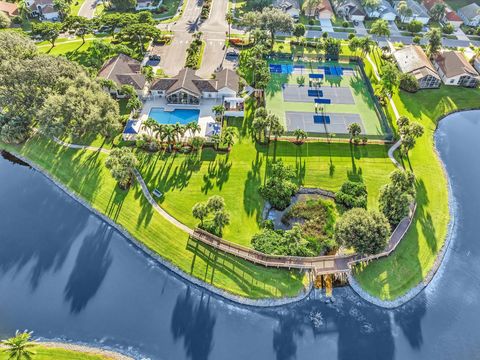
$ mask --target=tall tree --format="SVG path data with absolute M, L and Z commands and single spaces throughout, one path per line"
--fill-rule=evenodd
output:
M 389 37 L 390 35 L 390 30 L 389 25 L 387 21 L 383 19 L 377 19 L 372 25 L 370 31 L 370 33 L 378 36 L 382 36 Z
M 315 16 L 317 8 L 322 4 L 324 0 L 305 0 L 302 5 L 302 9 L 305 15 L 311 17 Z
M 11 21 L 10 19 L 4 12 L 0 11 L 0 29 L 5 29 L 11 26 Z
M 380 83 L 382 88 L 382 92 L 388 97 L 392 95 L 399 84 L 399 77 L 400 73 L 396 65 L 392 63 L 387 63 L 381 67 L 381 76 Z
M 231 35 L 231 25 L 233 24 L 234 18 L 233 13 L 230 11 L 226 13 L 225 18 L 226 21 L 228 25 L 228 38 L 230 41 Z
M 110 171 L 114 179 L 118 182 L 119 186 L 123 189 L 127 189 L 131 185 L 133 181 L 135 176 L 134 174 L 135 168 L 138 164 L 138 161 L 135 155 L 130 148 L 124 147 L 120 148 L 117 148 L 111 151 L 105 163 L 105 165 Z
M 275 32 L 281 32 L 290 33 L 293 29 L 293 22 L 292 17 L 288 14 L 279 9 L 275 8 L 265 8 L 262 12 L 260 18 L 261 23 L 261 27 L 266 30 L 270 33 L 271 41 L 271 46 L 273 46 L 275 39 Z
M 405 22 L 405 19 L 412 16 L 413 13 L 411 8 L 410 8 L 405 0 L 401 0 L 403 1 L 399 1 L 396 7 L 397 11 L 400 16 L 400 18 L 401 22 Z
M 440 30 L 436 28 L 432 28 L 427 32 L 426 37 L 428 40 L 428 45 L 427 50 L 430 56 L 432 57 L 439 53 L 440 50 L 442 46 L 441 34 Z
M 380 213 L 359 208 L 355 208 L 344 213 L 342 217 L 337 222 L 335 228 L 335 239 L 339 245 L 343 245 L 347 247 L 353 247 L 357 253 L 367 255 L 379 253 L 386 247 L 390 231 L 390 224 L 384 215 Z
M 134 10 L 137 5 L 137 0 L 111 0 L 111 5 L 114 9 L 119 10 Z
M 60 23 L 48 22 L 41 22 L 39 23 L 32 23 L 32 35 L 40 38 L 41 40 L 48 41 L 52 44 L 54 48 L 56 39 L 59 37 L 62 25 Z
M 71 30 L 76 32 L 74 33 L 82 38 L 82 44 L 86 43 L 85 42 L 85 36 L 93 31 L 93 25 L 92 21 L 82 16 L 69 16 L 63 21 L 63 26 L 64 30 Z
M 145 52 L 144 45 L 147 42 L 157 38 L 161 35 L 161 31 L 153 25 L 148 24 L 136 23 L 128 26 L 122 29 L 116 36 L 124 41 L 129 42 L 138 47 L 143 54 Z
M 444 17 L 445 12 L 446 8 L 446 4 L 443 2 L 438 2 L 434 4 L 430 11 L 430 14 L 433 20 L 436 21 L 441 21 Z

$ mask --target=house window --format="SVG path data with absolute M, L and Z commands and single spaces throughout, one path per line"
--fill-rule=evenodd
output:
M 454 79 L 451 79 L 450 82 L 450 84 L 453 84 L 454 83 Z

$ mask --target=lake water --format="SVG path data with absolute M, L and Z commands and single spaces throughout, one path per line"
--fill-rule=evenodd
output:
M 364 302 L 348 287 L 333 290 L 337 302 L 327 305 L 319 294 L 297 304 L 271 309 L 257 309 L 236 305 L 183 281 L 129 244 L 123 237 L 53 185 L 40 174 L 28 168 L 0 159 L 0 338 L 8 337 L 17 329 L 32 329 L 36 336 L 65 339 L 121 349 L 139 358 L 162 359 L 280 359 L 480 359 L 480 244 L 477 230 L 478 216 L 480 168 L 479 154 L 480 112 L 469 112 L 451 116 L 442 122 L 437 134 L 438 147 L 450 173 L 454 195 L 458 204 L 455 233 L 449 254 L 440 273 L 426 290 L 409 303 L 396 310 L 384 310 Z

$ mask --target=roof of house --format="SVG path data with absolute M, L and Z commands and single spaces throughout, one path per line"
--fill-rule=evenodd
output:
M 97 76 L 112 80 L 120 85 L 131 85 L 137 90 L 142 90 L 146 84 L 146 80 L 144 76 L 141 72 L 141 63 L 138 61 L 124 54 L 120 54 L 108 60 L 107 60 L 100 70 Z
M 16 3 L 12 3 L 1 1 L 0 2 L 0 11 L 4 12 L 5 13 L 9 16 L 14 16 L 18 14 L 18 6 Z
M 467 60 L 464 55 L 460 52 L 456 51 L 446 51 L 439 54 L 435 59 L 436 62 L 440 68 L 447 78 L 455 77 L 460 75 L 467 74 L 473 76 L 478 77 L 479 75 L 473 67 Z
M 366 15 L 366 13 L 359 1 L 355 0 L 333 0 L 333 6 L 338 9 L 340 7 L 346 7 L 350 8 L 349 13 L 349 14 L 354 15 Z
M 427 10 L 425 6 L 421 4 L 414 0 L 407 0 L 407 4 L 410 9 L 412 10 L 412 14 L 417 16 L 418 17 L 429 17 L 428 11 Z
M 461 22 L 462 20 L 457 13 L 453 10 L 447 7 L 445 11 L 445 18 L 449 21 L 453 21 L 457 22 L 457 21 Z
M 42 12 L 43 14 L 54 13 L 58 13 L 58 10 L 55 9 L 53 5 L 49 4 L 47 5 L 42 8 Z
M 438 3 L 443 4 L 444 4 L 443 0 L 423 0 L 422 3 L 425 8 L 429 11 L 433 8 L 434 5 Z
M 239 86 L 239 77 L 233 70 L 225 69 L 217 73 L 215 79 L 206 80 L 199 77 L 195 74 L 195 70 L 188 68 L 183 68 L 176 77 L 158 79 L 153 82 L 150 89 L 153 90 L 162 90 L 167 92 L 168 95 L 182 89 L 194 94 L 200 96 L 202 92 L 216 92 L 223 88 L 228 88 L 238 92 Z
M 274 7 L 277 8 L 287 11 L 291 9 L 300 9 L 300 6 L 298 1 L 296 0 L 276 0 L 274 3 Z
M 470 4 L 465 6 L 459 9 L 458 8 L 458 13 L 460 13 L 466 18 L 470 20 L 475 18 L 475 17 L 480 15 L 480 6 L 476 3 L 472 3 Z
M 398 50 L 393 53 L 393 55 L 402 73 L 411 73 L 418 79 L 428 75 L 430 75 L 440 79 L 433 65 L 421 47 L 417 45 L 410 45 Z
M 366 11 L 369 16 L 373 16 L 371 14 L 378 12 L 378 13 L 380 17 L 384 15 L 389 13 L 393 13 L 396 14 L 395 10 L 390 3 L 386 0 L 381 0 L 378 6 L 374 8 L 370 8 L 366 7 L 365 8 Z
M 316 7 L 318 8 L 316 9 L 319 14 L 325 13 L 329 13 L 333 14 L 333 9 L 331 4 L 329 0 L 322 0 L 320 4 Z

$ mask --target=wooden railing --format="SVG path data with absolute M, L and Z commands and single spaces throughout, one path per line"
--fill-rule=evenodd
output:
M 366 262 L 383 257 L 389 256 L 395 249 L 407 231 L 412 221 L 416 208 L 416 204 L 412 204 L 409 216 L 405 218 L 400 222 L 391 235 L 386 250 L 381 253 L 365 257 L 362 257 L 356 254 L 346 255 L 332 255 L 312 257 L 287 256 L 266 254 L 258 251 L 226 240 L 198 228 L 194 230 L 191 236 L 194 239 L 223 252 L 266 267 L 295 269 L 306 270 L 314 270 L 316 275 L 331 274 L 336 274 L 349 272 L 354 265 L 361 262 Z

